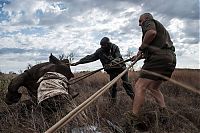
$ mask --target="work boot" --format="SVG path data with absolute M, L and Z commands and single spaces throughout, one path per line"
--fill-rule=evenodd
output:
M 128 112 L 124 114 L 125 120 L 125 125 L 123 125 L 123 127 L 126 133 L 132 133 L 136 130 L 143 131 L 147 131 L 148 129 L 146 124 L 144 123 L 146 122 L 140 121 L 142 120 L 138 117 L 140 116 L 135 115 L 132 111 L 128 111 Z
M 159 115 L 160 121 L 163 125 L 164 124 L 168 123 L 169 121 L 170 116 L 168 111 L 166 107 L 160 107 L 159 109 L 160 113 L 160 117 Z

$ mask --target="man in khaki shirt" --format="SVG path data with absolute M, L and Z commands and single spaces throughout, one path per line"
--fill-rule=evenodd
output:
M 145 58 L 143 67 L 142 65 L 142 70 L 147 70 L 156 73 L 160 74 L 169 78 L 170 78 L 174 70 L 176 65 L 176 61 L 175 48 L 172 41 L 171 41 L 169 33 L 161 23 L 153 18 L 153 16 L 149 13 L 145 13 L 140 16 L 139 21 L 139 26 L 141 26 L 143 35 L 142 36 L 142 43 L 140 47 L 139 48 L 137 55 L 133 57 L 133 61 L 138 55 L 142 55 L 142 58 Z M 166 107 L 166 106 L 163 95 L 160 90 L 159 87 L 161 85 L 162 81 L 165 81 L 165 79 L 152 75 L 141 70 L 139 78 L 136 83 L 135 86 L 135 94 L 132 111 L 127 114 L 136 123 L 140 123 L 139 117 L 139 113 L 142 106 L 145 100 L 145 93 L 147 89 L 150 90 L 150 91 L 152 95 L 155 99 L 159 106 L 161 113 L 167 117 L 168 113 Z M 134 123 L 132 126 L 135 127 Z

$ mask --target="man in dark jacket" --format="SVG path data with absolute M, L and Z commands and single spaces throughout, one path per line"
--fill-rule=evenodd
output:
M 100 42 L 101 48 L 97 49 L 96 52 L 81 59 L 78 62 L 70 64 L 73 66 L 77 66 L 75 65 L 82 64 L 92 62 L 98 60 L 99 58 L 106 72 L 110 75 L 110 80 L 114 79 L 117 76 L 124 70 L 126 69 L 126 67 L 125 63 L 123 63 L 119 64 L 118 63 L 122 61 L 123 61 L 123 59 L 118 46 L 110 42 L 109 38 L 104 36 Z M 126 92 L 130 97 L 132 100 L 134 97 L 133 90 L 131 85 L 128 80 L 128 72 L 121 78 L 123 81 L 123 87 L 125 88 Z M 111 90 L 110 91 L 111 98 L 115 100 L 117 94 L 117 90 L 116 88 L 117 84 L 114 84 Z M 114 64 L 118 64 L 116 65 Z M 110 66 L 112 67 L 109 67 Z
M 174 70 L 176 65 L 176 61 L 175 48 L 172 41 L 171 41 L 169 33 L 161 23 L 153 18 L 153 16 L 149 13 L 145 13 L 140 16 L 139 21 L 139 26 L 141 26 L 143 35 L 142 38 L 142 43 L 140 47 L 139 48 L 137 56 L 138 55 L 142 55 L 145 60 L 144 61 L 144 65 L 142 66 L 142 70 L 148 70 L 146 71 L 141 71 L 139 78 L 136 83 L 135 86 L 135 95 L 133 105 L 133 109 L 131 113 L 129 114 L 132 118 L 132 124 L 134 119 L 138 124 L 138 118 L 140 110 L 145 100 L 145 93 L 147 89 L 150 90 L 150 91 L 152 95 L 155 99 L 159 106 L 162 116 L 167 118 L 168 114 L 166 107 L 166 106 L 163 95 L 160 90 L 159 87 L 164 79 L 160 77 L 147 73 L 147 71 L 150 71 L 164 76 L 170 78 Z M 135 57 L 133 57 L 134 61 Z

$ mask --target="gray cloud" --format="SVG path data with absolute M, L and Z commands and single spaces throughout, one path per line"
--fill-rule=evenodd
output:
M 183 19 L 184 18 L 195 19 L 199 19 L 199 0 L 191 0 L 193 1 L 187 0 L 155 0 L 151 0 L 151 2 L 147 0 L 143 1 L 143 7 L 144 11 L 152 11 L 156 13 L 157 14 L 163 14 L 167 15 L 172 18 L 176 17 L 177 18 Z
M 51 54 L 49 53 L 59 54 L 59 55 L 63 54 L 61 50 L 49 49 L 29 49 L 15 48 L 0 48 L 0 55 L 15 54 L 22 54 L 29 53 L 30 55 L 36 53 L 40 55 L 41 56 L 47 56 Z
M 1 48 L 0 51 L 0 55 L 3 54 L 16 53 L 20 53 L 29 52 L 29 49 L 28 51 L 24 49 L 16 48 Z
M 183 32 L 184 32 L 186 37 L 189 38 L 193 38 L 191 39 L 195 41 L 192 43 L 199 43 L 199 20 L 185 20 L 185 25 L 186 25 L 183 30 Z
M 153 14 L 155 19 L 159 20 L 169 31 L 175 45 L 178 58 L 184 55 L 189 58 L 192 52 L 196 56 L 197 50 L 196 48 L 199 43 L 199 4 L 198 0 L 167 0 L 169 1 L 161 0 L 80 0 L 67 1 L 61 0 L 46 0 L 24 1 L 16 0 L 14 1 L 10 1 L 1 8 L 2 12 L 0 12 L 0 33 L 1 39 L 0 46 L 0 55 L 4 60 L 13 61 L 18 65 L 17 61 L 21 61 L 25 64 L 30 61 L 43 61 L 47 59 L 50 53 L 54 53 L 56 57 L 62 54 L 67 54 L 74 52 L 77 59 L 94 52 L 99 46 L 99 41 L 103 36 L 107 36 L 111 38 L 111 41 L 119 46 L 122 54 L 126 56 L 127 52 L 136 52 L 141 42 L 141 29 L 138 25 L 138 19 L 140 15 L 145 12 L 149 12 Z M 9 15 L 7 17 L 9 21 L 5 21 L 5 15 Z

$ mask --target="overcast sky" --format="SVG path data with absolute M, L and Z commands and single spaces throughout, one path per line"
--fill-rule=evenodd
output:
M 177 68 L 200 68 L 199 54 L 200 50 L 199 37 L 199 0 L 0 0 L 0 71 L 6 73 L 10 71 L 17 72 L 20 70 L 24 71 L 27 67 L 28 64 L 33 64 L 48 61 L 48 56 L 52 53 L 57 57 L 62 54 L 69 55 L 70 53 L 74 53 L 74 62 L 83 57 L 96 51 L 96 49 L 100 47 L 99 42 L 102 37 L 106 36 L 110 38 L 112 42 L 118 45 L 122 54 L 125 59 L 128 52 L 134 54 L 138 51 L 137 50 L 141 43 L 141 29 L 138 25 L 138 17 L 145 12 L 149 12 L 153 14 L 154 18 L 158 20 L 166 27 L 170 34 L 173 42 L 176 48 L 177 60 Z M 73 71 L 86 70 L 93 70 L 101 67 L 100 62 L 96 62 L 77 66 L 72 68 Z M 140 67 L 143 65 L 140 62 L 134 66 Z

